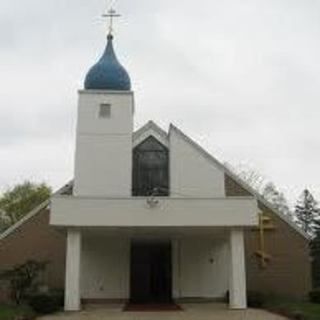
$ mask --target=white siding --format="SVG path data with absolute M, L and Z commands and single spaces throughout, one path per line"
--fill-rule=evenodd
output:
M 224 297 L 228 289 L 229 269 L 229 249 L 227 241 L 192 237 L 186 237 L 179 240 L 173 241 L 173 272 L 172 276 L 173 288 L 173 296 L 176 298 L 186 298 L 190 297 L 203 298 L 219 298 Z M 83 236 L 81 264 L 81 297 L 85 299 L 128 299 L 130 288 L 130 240 L 121 238 L 98 236 Z
M 157 198 L 158 203 L 154 207 L 149 205 L 146 198 L 137 197 L 108 199 L 102 198 L 94 198 L 63 196 L 54 196 L 51 200 L 51 210 L 50 223 L 57 226 L 96 227 L 106 226 L 111 227 L 154 227 L 158 226 L 167 227 L 201 227 L 254 226 L 258 225 L 258 210 L 256 201 L 252 198 L 200 198 L 196 199 L 184 198 Z
M 76 150 L 75 163 L 75 175 L 74 194 L 78 196 L 131 196 L 132 141 L 133 123 L 133 94 L 131 93 L 96 92 L 81 91 L 79 97 Z M 111 104 L 111 113 L 110 118 L 99 118 L 99 110 L 101 104 Z
M 228 289 L 229 265 L 229 254 L 227 242 L 218 242 L 208 239 L 187 238 L 180 241 L 180 267 L 176 269 L 180 270 L 180 297 L 184 298 L 189 297 L 214 298 L 219 298 L 224 297 Z
M 221 197 L 225 196 L 224 187 L 224 173 L 218 168 L 187 141 L 174 130 L 170 130 L 170 183 L 171 197 Z
M 117 136 L 116 138 L 111 136 L 99 136 L 86 135 L 82 136 L 78 136 L 77 147 L 77 159 L 78 163 L 76 167 L 79 171 L 76 172 L 75 190 L 75 195 L 80 196 L 112 196 L 116 197 L 123 196 L 129 196 L 131 193 L 131 156 L 129 160 L 128 154 L 131 150 L 131 141 L 125 136 Z
M 100 237 L 83 237 L 82 263 L 81 270 L 81 297 L 85 299 L 126 299 L 129 295 L 129 259 L 130 255 L 129 250 L 129 241 L 122 238 Z

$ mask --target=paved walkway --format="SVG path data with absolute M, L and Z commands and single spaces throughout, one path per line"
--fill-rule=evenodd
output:
M 164 312 L 122 312 L 122 306 L 115 305 L 88 307 L 83 311 L 75 313 L 63 313 L 50 316 L 42 317 L 41 320 L 286 320 L 286 318 L 269 313 L 265 311 L 251 309 L 240 311 L 235 311 L 229 310 L 224 304 L 202 303 L 200 304 L 182 304 L 183 311 Z

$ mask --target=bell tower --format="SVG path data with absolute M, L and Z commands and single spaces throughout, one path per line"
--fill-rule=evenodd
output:
M 75 169 L 74 196 L 105 197 L 127 197 L 131 195 L 132 175 L 132 144 L 134 101 L 130 78 L 127 72 L 117 59 L 113 46 L 112 24 L 113 18 L 118 16 L 112 8 L 105 16 L 110 18 L 110 25 L 106 48 L 101 58 L 88 72 L 85 79 L 84 90 L 79 90 L 76 142 Z

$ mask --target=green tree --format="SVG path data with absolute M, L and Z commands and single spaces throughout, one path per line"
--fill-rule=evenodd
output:
M 236 167 L 233 167 L 227 164 L 231 170 L 234 172 L 252 188 L 259 194 L 262 196 L 276 209 L 293 220 L 293 215 L 287 200 L 284 194 L 274 183 L 270 181 L 260 173 L 256 170 L 246 165 L 240 165 Z
M 51 188 L 44 183 L 38 184 L 27 181 L 21 184 L 19 184 L 5 191 L 0 197 L 0 225 L 5 226 L 11 225 L 15 223 L 21 219 L 25 215 L 33 209 L 49 198 L 51 194 Z
M 7 229 L 10 224 L 10 220 L 7 216 L 5 212 L 0 209 L 0 233 L 1 233 L 5 230 Z
M 273 206 L 275 208 L 280 212 L 281 212 L 286 215 L 292 219 L 292 213 L 289 207 L 288 202 L 283 192 L 279 191 L 279 190 L 272 182 L 268 182 L 265 186 L 262 193 L 263 197 L 270 202 Z
M 320 210 L 318 206 L 317 202 L 309 190 L 305 189 L 302 193 L 295 207 L 295 215 L 298 220 L 297 222 L 300 227 L 307 233 L 312 236 L 314 235 L 317 228 L 320 215 Z

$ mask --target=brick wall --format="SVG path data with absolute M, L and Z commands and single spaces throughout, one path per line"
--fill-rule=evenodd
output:
M 247 229 L 245 235 L 247 275 L 247 280 L 248 290 L 257 291 L 269 294 L 299 298 L 307 296 L 311 286 L 311 267 L 309 255 L 308 241 L 304 237 L 285 222 L 276 214 L 259 202 L 259 209 L 266 215 L 271 218 L 271 222 L 275 226 L 275 230 L 265 231 L 265 251 L 271 255 L 271 259 L 266 268 L 262 268 L 259 260 L 255 253 L 259 248 L 259 233 L 257 230 Z M 231 178 L 227 176 L 225 178 L 226 196 L 247 196 L 251 194 Z
M 23 224 L 12 233 L 2 240 L 0 242 L 0 271 L 9 269 L 17 265 L 24 263 L 28 260 L 45 261 L 49 261 L 44 277 L 44 281 L 52 288 L 64 288 L 64 282 L 65 250 L 65 235 L 49 226 L 49 214 L 48 210 L 43 210 Z M 3 289 L 0 293 L 0 298 L 4 298 L 6 294 Z M 0 289 L 5 287 L 3 284 Z

